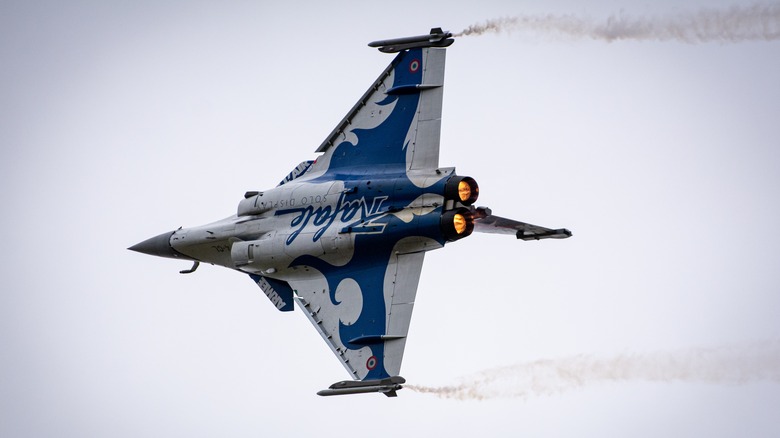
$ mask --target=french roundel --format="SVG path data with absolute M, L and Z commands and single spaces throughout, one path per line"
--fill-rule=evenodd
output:
M 369 357 L 366 363 L 366 366 L 368 370 L 372 370 L 376 368 L 378 362 L 375 356 L 370 356 L 372 357 Z
M 420 66 L 420 61 L 416 59 L 415 59 L 411 61 L 409 65 L 409 69 L 411 73 L 415 73 L 419 70 Z

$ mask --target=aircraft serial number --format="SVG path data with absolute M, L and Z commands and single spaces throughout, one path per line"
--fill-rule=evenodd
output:
M 318 204 L 322 203 L 327 202 L 327 195 L 317 195 L 315 196 L 305 196 L 299 199 L 292 198 L 284 200 L 279 200 L 275 201 L 271 204 L 271 208 L 282 208 L 300 206 L 304 206 L 312 204 Z

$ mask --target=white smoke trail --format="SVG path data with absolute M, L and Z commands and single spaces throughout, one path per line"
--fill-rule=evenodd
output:
M 665 16 L 645 17 L 632 17 L 622 13 L 611 16 L 601 22 L 588 18 L 571 15 L 524 15 L 488 20 L 481 24 L 474 24 L 454 36 L 464 36 L 517 31 L 527 31 L 573 38 L 587 38 L 606 41 L 629 40 L 679 41 L 689 43 L 699 43 L 712 42 L 731 43 L 761 40 L 771 41 L 780 39 L 780 4 L 754 4 L 750 6 L 735 6 L 725 9 L 702 9 L 698 11 Z
M 780 382 L 780 340 L 738 346 L 625 355 L 604 359 L 600 359 L 582 355 L 559 359 L 549 359 L 486 370 L 466 378 L 456 385 L 436 387 L 409 385 L 404 386 L 416 392 L 434 394 L 442 398 L 451 398 L 463 400 L 480 400 L 494 398 L 524 398 L 537 395 L 549 395 L 561 393 L 595 383 L 629 381 L 662 382 L 694 382 L 718 384 L 741 384 L 758 381 Z

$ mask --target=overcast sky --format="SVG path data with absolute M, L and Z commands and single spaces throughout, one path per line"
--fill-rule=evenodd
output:
M 0 4 L 0 166 L 3 240 L 0 305 L 0 435 L 5 436 L 378 436 L 612 436 L 767 437 L 780 435 L 777 408 L 780 404 L 780 238 L 775 229 L 780 220 L 780 41 L 685 43 L 674 41 L 605 41 L 524 31 L 459 38 L 448 50 L 440 162 L 480 182 L 480 201 L 499 215 L 554 228 L 569 227 L 575 237 L 559 241 L 522 242 L 505 236 L 476 235 L 426 255 L 401 374 L 411 383 L 424 386 L 454 385 L 506 366 L 486 401 L 447 399 L 403 389 L 396 400 L 377 395 L 320 398 L 315 392 L 349 376 L 301 313 L 280 313 L 245 275 L 206 265 L 190 276 L 177 273 L 190 264 L 129 252 L 127 246 L 180 226 L 195 226 L 231 215 L 245 191 L 271 188 L 301 161 L 316 158 L 314 150 L 392 58 L 366 46 L 372 40 L 426 33 L 433 25 L 456 31 L 483 20 L 527 14 L 570 14 L 601 20 L 620 12 L 633 16 L 680 16 L 700 8 L 752 4 L 727 1 L 576 1 L 318 2 L 317 7 L 288 2 L 47 2 L 10 0 Z M 708 379 L 694 369 L 682 379 L 591 379 L 536 392 L 525 382 L 524 364 L 547 360 L 556 365 L 574 356 L 593 360 L 659 354 L 673 362 L 699 354 L 703 349 L 757 353 L 769 368 L 734 379 Z

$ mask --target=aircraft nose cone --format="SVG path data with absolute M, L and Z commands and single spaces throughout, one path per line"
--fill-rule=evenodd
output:
M 180 254 L 173 249 L 170 244 L 170 238 L 176 231 L 170 231 L 148 239 L 141 242 L 128 248 L 130 250 L 150 255 L 169 258 L 181 258 Z

